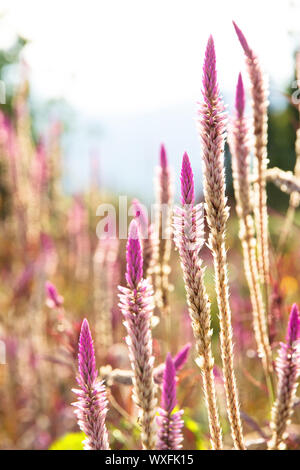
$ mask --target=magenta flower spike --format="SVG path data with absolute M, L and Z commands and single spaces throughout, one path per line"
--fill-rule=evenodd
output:
M 62 296 L 58 294 L 56 287 L 50 281 L 46 281 L 45 285 L 46 295 L 46 305 L 50 308 L 58 308 L 62 306 L 64 301 L 63 297 Z
M 186 151 L 183 156 L 182 166 L 181 173 L 181 201 L 182 205 L 194 204 L 195 200 L 194 187 L 194 179 L 192 170 L 189 158 Z
M 294 343 L 299 339 L 300 331 L 300 321 L 299 312 L 298 308 L 296 304 L 293 304 L 290 315 L 289 320 L 287 331 L 286 342 L 290 347 L 293 347 Z
M 252 106 L 253 112 L 254 150 L 254 154 L 256 162 L 257 181 L 254 186 L 254 195 L 256 200 L 254 202 L 254 211 L 257 235 L 257 241 L 259 268 L 260 274 L 263 280 L 266 291 L 270 281 L 270 265 L 269 252 L 268 229 L 267 195 L 266 190 L 266 173 L 268 162 L 267 147 L 268 131 L 268 87 L 258 58 L 251 48 L 250 48 L 244 35 L 238 26 L 233 22 L 234 27 L 238 38 L 246 56 L 246 63 L 251 85 Z
M 160 164 L 162 169 L 167 169 L 168 165 L 167 155 L 166 152 L 165 147 L 162 143 L 161 145 L 160 152 Z
M 166 150 L 164 145 L 162 143 L 160 150 L 160 160 L 159 171 L 158 186 L 158 190 L 160 194 L 160 204 L 169 204 L 172 196 L 171 181 L 170 169 L 167 156 Z
M 174 240 L 178 249 L 183 273 L 189 311 L 197 349 L 198 357 L 196 361 L 200 368 L 203 376 L 204 392 L 208 415 L 212 449 L 222 449 L 222 434 L 219 419 L 213 373 L 213 366 L 214 362 L 211 347 L 211 324 L 210 305 L 204 283 L 204 269 L 199 254 L 204 242 L 203 217 L 203 209 L 201 204 L 194 206 L 194 178 L 189 159 L 186 152 L 183 157 L 181 175 L 181 199 L 182 207 L 175 207 L 174 214 Z M 181 351 L 174 359 L 174 365 L 177 369 L 181 361 L 190 348 L 187 344 L 188 349 Z
M 129 234 L 126 254 L 127 266 L 126 279 L 128 283 L 131 288 L 136 288 L 143 276 L 143 264 L 142 249 L 139 237 L 139 231 L 138 226 L 135 220 L 132 220 L 129 229 Z
M 173 359 L 174 366 L 176 372 L 182 369 L 188 358 L 189 350 L 190 352 L 191 345 L 192 344 L 188 343 L 179 351 Z M 154 378 L 156 384 L 161 385 L 165 368 L 165 362 L 157 367 L 156 366 Z
M 298 383 L 298 379 L 300 375 L 300 354 L 299 347 L 300 325 L 300 319 L 298 307 L 295 303 L 292 307 L 287 328 L 286 343 L 282 343 L 276 363 L 276 369 L 278 377 L 277 396 L 272 410 L 271 419 L 272 438 L 269 443 L 269 449 L 285 449 L 286 430 L 294 411 L 294 404 Z
M 182 207 L 175 207 L 174 214 L 174 238 L 177 248 L 190 251 L 186 260 L 187 263 L 191 264 L 193 256 L 192 250 L 195 249 L 200 250 L 204 243 L 203 230 L 203 213 L 202 204 L 194 205 L 195 200 L 194 185 L 194 177 L 189 158 L 186 152 L 184 153 L 182 161 L 181 174 L 181 199 Z
M 241 30 L 233 20 L 233 25 L 235 29 L 237 36 L 244 51 L 247 57 L 251 59 L 254 57 L 253 52 L 250 48 L 244 35 Z
M 78 364 L 78 373 L 77 380 L 80 390 L 74 389 L 73 391 L 77 396 L 77 402 L 73 403 L 76 408 L 75 413 L 77 417 L 80 429 L 85 433 L 86 437 L 84 444 L 84 450 L 109 450 L 108 436 L 105 422 L 107 411 L 107 402 L 105 386 L 97 380 L 97 373 L 95 361 L 95 356 L 93 342 L 88 322 L 85 318 L 82 323 L 79 341 Z
M 171 241 L 172 236 L 171 225 L 171 210 L 173 199 L 173 195 L 172 172 L 168 162 L 166 151 L 164 145 L 161 145 L 160 152 L 160 160 L 156 172 L 155 182 L 156 200 L 155 220 L 154 229 L 154 248 L 153 261 L 154 271 L 155 297 L 156 305 L 160 310 L 162 316 L 168 315 L 170 311 L 169 297 L 169 293 L 171 289 L 169 278 L 170 269 Z
M 148 280 L 143 279 L 143 261 L 141 244 L 137 222 L 133 219 L 129 228 L 129 234 L 126 257 L 127 261 L 127 271 L 125 276 L 128 284 L 127 288 L 119 286 L 120 307 L 125 320 L 124 325 L 127 331 L 126 341 L 129 351 L 129 356 L 133 373 L 133 398 L 140 412 L 139 422 L 141 426 L 141 436 L 143 448 L 151 450 L 155 448 L 156 434 L 155 424 L 156 404 L 156 389 L 153 376 L 154 368 L 154 358 L 152 352 L 152 336 L 150 323 L 153 312 L 153 292 Z
M 239 221 L 239 235 L 242 247 L 245 273 L 249 289 L 252 308 L 253 327 L 255 339 L 257 346 L 258 354 L 262 361 L 265 372 L 267 375 L 273 370 L 272 353 L 270 346 L 265 309 L 261 287 L 259 281 L 259 273 L 257 261 L 255 231 L 254 220 L 251 214 L 253 206 L 252 199 L 253 196 L 250 181 L 250 151 L 248 122 L 244 115 L 245 105 L 245 93 L 241 74 L 239 74 L 236 90 L 235 107 L 235 114 L 231 124 L 229 136 L 229 141 L 232 158 L 232 166 L 233 184 L 236 203 L 236 209 Z
M 139 231 L 141 237 L 141 241 L 143 254 L 143 275 L 146 279 L 151 273 L 153 265 L 154 248 L 153 229 L 152 224 L 149 224 L 148 216 L 147 212 L 142 204 L 135 198 L 132 202 L 133 212 L 134 210 L 134 216 L 138 225 Z
M 225 180 L 224 155 L 225 134 L 226 128 L 225 124 L 226 116 L 222 99 L 219 92 L 219 88 L 217 79 L 216 58 L 213 38 L 210 35 L 206 49 L 203 70 L 203 99 L 198 112 L 199 117 L 198 122 L 200 136 L 202 144 L 203 186 L 205 202 L 206 218 L 209 230 L 208 245 L 213 255 L 218 308 L 219 312 L 221 353 L 224 373 L 227 408 L 228 415 L 231 426 L 231 432 L 235 448 L 240 450 L 245 449 L 239 409 L 239 401 L 234 368 L 231 310 L 229 299 L 229 284 L 227 270 L 226 242 L 225 244 L 227 222 L 229 214 L 229 209 L 225 192 L 226 187 Z
M 163 377 L 161 405 L 157 419 L 158 427 L 158 442 L 157 446 L 158 450 L 174 450 L 182 448 L 183 435 L 182 434 L 183 422 L 182 418 L 183 410 L 172 413 L 176 405 L 176 372 L 173 360 L 171 354 L 168 352 Z
M 174 366 L 176 371 L 180 370 L 184 365 L 187 361 L 189 352 L 191 347 L 191 343 L 187 343 L 176 355 L 173 359 Z
M 243 117 L 245 108 L 245 94 L 243 82 L 241 73 L 239 73 L 236 91 L 235 108 L 236 108 L 237 114 L 240 119 Z
M 203 78 L 202 80 L 203 88 L 202 92 L 204 100 L 204 104 L 199 112 L 200 118 L 200 124 L 202 124 L 203 128 L 201 135 L 204 144 L 208 144 L 207 136 L 211 134 L 213 128 L 215 128 L 215 139 L 213 151 L 218 155 L 223 152 L 223 134 L 225 130 L 225 122 L 226 117 L 224 114 L 224 105 L 220 95 L 217 78 L 215 49 L 214 44 L 213 37 L 210 36 L 207 44 L 203 68 Z
M 79 342 L 78 363 L 79 372 L 78 381 L 79 385 L 83 386 L 87 385 L 90 387 L 92 383 L 96 380 L 97 376 L 94 347 L 88 322 L 85 318 L 82 323 Z
M 172 357 L 169 352 L 167 355 L 166 361 L 163 378 L 162 396 L 161 401 L 161 407 L 168 412 L 171 413 L 175 407 L 177 402 L 176 399 L 176 372 L 174 364 Z

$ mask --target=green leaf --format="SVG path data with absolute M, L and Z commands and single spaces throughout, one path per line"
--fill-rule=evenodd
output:
M 83 432 L 79 432 L 75 433 L 69 433 L 58 439 L 50 446 L 49 450 L 83 450 L 83 445 L 82 443 L 86 436 Z

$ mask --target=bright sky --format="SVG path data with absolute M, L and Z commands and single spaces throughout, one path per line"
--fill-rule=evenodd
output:
M 32 89 L 37 100 L 65 98 L 75 110 L 73 115 L 75 123 L 65 146 L 65 176 L 69 190 L 77 190 L 89 184 L 89 155 L 92 147 L 98 149 L 101 160 L 100 169 L 101 181 L 104 186 L 124 193 L 151 199 L 153 193 L 152 182 L 153 169 L 157 161 L 160 141 L 166 144 L 170 162 L 178 175 L 183 152 L 188 150 L 196 175 L 200 174 L 200 147 L 195 125 L 195 104 L 200 96 L 203 57 L 208 36 L 212 34 L 215 40 L 220 87 L 228 103 L 232 105 L 235 86 L 239 71 L 244 70 L 244 58 L 232 25 L 233 18 L 244 32 L 250 44 L 259 55 L 265 71 L 272 77 L 272 99 L 280 97 L 290 78 L 293 69 L 292 52 L 300 43 L 299 37 L 291 37 L 288 32 L 297 30 L 299 36 L 300 1 L 282 0 L 42 0 L 1 0 L 0 11 L 5 13 L 0 21 L 0 48 L 11 44 L 17 32 L 31 41 L 25 51 L 25 59 L 29 65 Z M 99 126 L 100 134 L 90 130 L 94 125 Z M 298 4 L 297 8 L 291 9 L 292 2 Z
M 17 31 L 32 41 L 27 48 L 25 57 L 30 67 L 35 91 L 42 97 L 53 98 L 64 97 L 72 104 L 90 114 L 101 116 L 113 114 L 132 114 L 150 111 L 197 99 L 199 95 L 202 59 L 208 35 L 212 33 L 215 39 L 220 83 L 224 91 L 232 91 L 238 72 L 245 67 L 241 51 L 230 20 L 235 19 L 248 38 L 249 42 L 259 54 L 266 71 L 276 79 L 276 85 L 289 77 L 292 68 L 291 55 L 292 43 L 287 31 L 293 28 L 300 17 L 299 10 L 291 14 L 290 6 L 290 0 L 138 0 L 25 0 L 2 0 L 0 10 L 7 13 L 0 23 L 0 47 L 8 45 Z

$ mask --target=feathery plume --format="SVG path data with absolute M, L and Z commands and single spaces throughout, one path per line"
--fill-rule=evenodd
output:
M 219 94 L 217 79 L 215 50 L 212 36 L 210 36 L 206 50 L 203 71 L 203 102 L 199 111 L 199 127 L 202 144 L 203 153 L 202 157 L 203 161 L 204 191 L 206 215 L 209 228 L 209 246 L 212 252 L 214 261 L 215 280 L 220 323 L 220 338 L 228 416 L 230 421 L 232 437 L 236 449 L 245 449 L 239 410 L 239 402 L 234 369 L 231 315 L 229 300 L 229 292 L 225 241 L 226 225 L 229 214 L 225 192 L 224 149 L 225 120 L 224 105 Z
M 254 189 L 254 194 L 257 198 L 254 207 L 254 211 L 258 242 L 259 263 L 260 273 L 266 289 L 266 293 L 268 296 L 269 274 L 269 255 L 268 232 L 267 193 L 266 192 L 266 172 L 268 160 L 267 157 L 267 117 L 268 95 L 267 84 L 264 77 L 257 57 L 249 46 L 244 35 L 234 21 L 233 24 L 237 35 L 245 54 L 248 72 L 250 78 L 253 114 L 255 144 L 254 152 L 256 159 L 257 182 Z
M 141 426 L 141 435 L 143 447 L 145 449 L 151 450 L 155 448 L 156 433 L 155 425 L 156 401 L 156 389 L 153 377 L 153 372 L 154 358 L 152 354 L 152 337 L 150 323 L 153 312 L 153 292 L 151 286 L 147 280 L 143 279 L 143 260 L 142 251 L 138 228 L 136 221 L 132 220 L 129 229 L 129 234 L 126 255 L 127 263 L 126 278 L 128 286 L 127 288 L 119 286 L 120 307 L 125 320 L 124 322 L 127 332 L 126 340 L 129 350 L 129 356 L 131 363 L 133 374 L 133 398 L 140 411 L 139 422 Z
M 232 123 L 229 142 L 232 155 L 232 161 L 233 183 L 236 202 L 236 208 L 240 226 L 239 235 L 242 244 L 245 273 L 249 289 L 252 306 L 254 330 L 259 356 L 262 357 L 263 365 L 267 375 L 272 371 L 272 357 L 267 328 L 267 321 L 260 284 L 256 254 L 256 245 L 254 223 L 252 214 L 249 167 L 250 153 L 248 139 L 248 129 L 247 122 L 244 116 L 245 102 L 245 96 L 242 77 L 240 73 L 239 75 L 236 92 L 236 98 L 235 102 L 236 114 Z
M 158 439 L 157 450 L 177 450 L 182 448 L 183 437 L 182 432 L 183 422 L 182 418 L 183 410 L 173 412 L 176 405 L 176 372 L 173 360 L 170 353 L 168 353 L 165 366 L 163 377 L 161 405 L 159 409 L 159 416 L 157 417 L 158 431 Z
M 160 164 L 157 169 L 156 184 L 156 220 L 155 224 L 156 236 L 156 243 L 154 256 L 155 274 L 155 292 L 157 304 L 164 314 L 170 315 L 169 298 L 169 292 L 171 287 L 169 283 L 169 278 L 170 268 L 169 264 L 171 247 L 171 209 L 173 197 L 172 181 L 171 174 L 164 145 L 161 145 L 160 154 Z
M 185 153 L 183 157 L 181 175 L 181 198 L 182 208 L 176 207 L 174 218 L 174 239 L 179 252 L 183 273 L 189 311 L 196 343 L 198 358 L 196 361 L 202 372 L 204 393 L 208 416 L 211 439 L 211 444 L 213 449 L 222 449 L 222 436 L 217 405 L 213 371 L 214 362 L 212 354 L 211 343 L 211 337 L 212 333 L 211 326 L 210 303 L 206 291 L 204 283 L 204 271 L 202 267 L 202 261 L 199 256 L 199 252 L 204 243 L 203 224 L 203 213 L 201 205 L 194 206 L 194 179 L 188 155 Z
M 277 397 L 272 410 L 271 420 L 272 438 L 269 443 L 269 449 L 285 449 L 286 429 L 293 413 L 293 408 L 300 372 L 299 335 L 300 337 L 300 320 L 298 306 L 294 304 L 291 310 L 289 321 L 287 329 L 286 342 L 281 344 L 281 346 L 276 364 L 278 378 Z
M 97 373 L 95 361 L 95 356 L 93 342 L 88 322 L 85 318 L 82 324 L 79 342 L 78 365 L 78 375 L 77 380 L 80 390 L 74 389 L 73 391 L 78 397 L 77 402 L 72 404 L 76 407 L 75 413 L 78 420 L 79 427 L 87 436 L 84 442 L 84 446 L 85 450 L 109 450 L 108 436 L 105 421 L 107 410 L 106 390 L 102 382 L 97 381 Z

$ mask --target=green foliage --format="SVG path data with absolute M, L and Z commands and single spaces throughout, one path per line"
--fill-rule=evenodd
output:
M 191 433 L 193 434 L 195 442 L 196 450 L 200 450 L 205 448 L 205 441 L 202 430 L 198 422 L 191 418 L 190 414 L 191 410 L 189 408 L 185 408 L 183 417 L 184 423 L 185 428 Z
M 12 73 L 17 65 L 20 61 L 21 54 L 23 49 L 27 43 L 27 40 L 20 36 L 18 36 L 13 45 L 8 49 L 0 50 L 0 79 L 4 81 L 6 88 L 6 103 L 1 105 L 1 110 L 6 114 L 11 115 L 13 111 L 12 106 L 13 95 L 15 90 L 14 89 L 13 77 L 16 73 Z
M 85 438 L 85 434 L 82 432 L 78 432 L 76 433 L 69 433 L 58 439 L 50 446 L 49 450 L 83 450 L 83 445 L 82 443 Z

